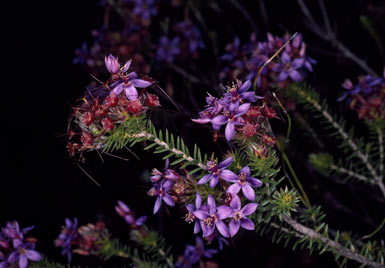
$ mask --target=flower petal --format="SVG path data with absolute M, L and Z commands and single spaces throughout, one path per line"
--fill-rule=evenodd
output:
M 229 170 L 221 170 L 221 171 L 218 176 L 222 179 L 226 181 L 233 182 L 237 182 L 238 180 L 238 176 L 233 172 Z
M 238 117 L 246 113 L 250 108 L 251 104 L 249 103 L 245 103 L 241 105 L 238 108 L 236 115 Z
M 240 171 L 240 173 L 244 173 L 248 178 L 250 175 L 250 168 L 247 166 L 243 167 Z
M 203 221 L 204 220 L 209 216 L 208 212 L 204 210 L 197 210 L 191 213 L 193 214 L 193 215 L 199 219 Z
M 289 63 L 290 61 L 290 56 L 285 52 L 283 52 L 281 58 L 282 62 L 285 64 Z
M 153 214 L 156 214 L 158 211 L 161 205 L 162 198 L 159 196 L 158 196 L 155 203 L 154 207 Z
M 125 72 L 123 73 L 127 72 L 131 64 L 132 60 L 131 59 L 127 61 L 122 68 L 122 72 Z
M 219 178 L 218 176 L 212 176 L 212 178 L 209 184 L 210 188 L 213 188 L 217 185 Z
M 228 228 L 223 221 L 220 220 L 215 223 L 215 224 L 220 234 L 225 237 L 229 237 L 229 233 Z
M 253 189 L 250 185 L 246 184 L 242 186 L 242 192 L 245 197 L 250 200 L 254 200 L 255 198 L 255 193 Z
M 144 88 L 148 87 L 153 83 L 140 79 L 134 79 L 129 81 L 136 87 L 140 88 Z
M 138 93 L 136 88 L 132 85 L 131 86 L 125 87 L 125 91 L 126 97 L 130 100 L 134 100 L 138 98 Z
M 211 122 L 211 119 L 207 118 L 204 118 L 200 119 L 191 119 L 192 121 L 196 123 L 203 124 Z
M 27 268 L 28 266 L 28 260 L 27 256 L 23 255 L 20 255 L 19 262 L 19 268 Z
M 208 227 L 207 225 L 206 231 L 207 232 L 203 233 L 204 237 L 206 237 L 212 235 L 214 233 L 215 227 L 213 224 L 212 226 Z
M 208 195 L 207 202 L 209 209 L 209 213 L 211 214 L 216 212 L 216 205 L 215 200 L 212 195 Z
M 233 157 L 231 156 L 229 157 L 220 163 L 219 163 L 218 167 L 221 169 L 228 167 L 230 164 L 231 166 L 232 160 L 233 162 Z
M 165 193 L 163 195 L 163 200 L 166 204 L 170 206 L 174 206 L 175 204 L 174 200 L 169 194 Z
M 229 223 L 229 228 L 231 238 L 232 237 L 239 231 L 240 225 L 240 221 L 237 221 L 233 220 Z
M 147 216 L 142 216 L 137 219 L 135 224 L 138 226 L 140 226 L 144 224 L 147 218 Z
M 217 116 L 212 119 L 211 120 L 212 124 L 218 125 L 222 125 L 226 123 L 227 122 L 227 118 L 223 115 L 219 115 Z
M 285 71 L 282 71 L 278 76 L 278 82 L 281 82 L 287 79 L 288 75 L 289 74 Z
M 293 59 L 291 66 L 295 69 L 297 69 L 301 67 L 302 66 L 303 66 L 305 60 L 303 59 L 298 58 L 294 60 Z
M 258 206 L 258 204 L 254 203 L 249 203 L 243 207 L 241 211 L 244 216 L 248 216 L 254 213 Z
M 223 205 L 218 207 L 217 208 L 217 213 L 219 217 L 219 219 L 222 219 L 220 220 L 230 217 L 232 213 L 232 209 L 230 207 Z
M 126 215 L 124 218 L 127 223 L 131 225 L 135 223 L 135 220 L 133 216 L 131 215 Z
M 212 175 L 213 174 L 208 174 L 206 175 L 200 179 L 197 183 L 199 185 L 205 184 L 206 183 L 211 179 Z
M 292 69 L 289 73 L 290 78 L 297 82 L 300 82 L 302 79 L 302 77 L 299 72 L 293 69 L 293 71 Z
M 250 219 L 246 218 L 242 218 L 240 221 L 242 228 L 249 230 L 254 230 L 255 228 L 254 224 Z
M 242 93 L 246 91 L 250 88 L 251 84 L 250 80 L 247 80 L 247 81 L 243 83 L 241 87 L 238 89 L 238 93 Z
M 235 184 L 230 185 L 227 190 L 227 192 L 232 194 L 233 196 L 238 194 L 239 190 L 240 192 L 241 186 L 237 183 L 233 183 Z
M 125 212 L 127 213 L 131 211 L 130 210 L 128 206 L 123 202 L 119 200 L 116 202 L 118 202 L 119 208 L 120 208 Z M 69 227 L 68 225 L 67 227 Z
M 241 208 L 241 203 L 240 199 L 238 195 L 233 195 L 232 199 L 230 203 L 231 208 L 236 211 L 239 211 Z
M 195 204 L 196 209 L 197 209 L 201 208 L 202 204 L 202 198 L 199 192 L 197 190 Z
M 255 187 L 259 187 L 263 184 L 262 183 L 261 181 L 257 179 L 252 177 L 248 177 L 247 180 L 247 182 L 251 185 Z
M 42 258 L 41 254 L 34 250 L 26 250 L 26 254 L 27 258 L 33 261 L 40 261 Z
M 119 95 L 123 90 L 123 84 L 121 83 L 119 84 L 114 88 L 112 92 L 116 95 Z
M 228 122 L 226 126 L 225 132 L 226 140 L 229 141 L 233 138 L 235 131 L 235 127 L 234 122 Z
M 194 228 L 194 234 L 197 234 L 201 229 L 199 222 L 200 221 L 195 221 Z

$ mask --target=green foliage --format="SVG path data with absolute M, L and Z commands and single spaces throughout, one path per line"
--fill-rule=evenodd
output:
M 309 155 L 309 161 L 312 166 L 318 171 L 327 175 L 330 171 L 330 167 L 333 162 L 333 158 L 330 154 L 326 153 L 319 153 L 317 154 L 313 153 Z
M 292 189 L 290 190 L 289 191 L 287 187 L 284 189 L 280 189 L 280 191 L 276 191 L 273 195 L 273 199 L 271 203 L 272 203 L 273 207 L 272 210 L 277 217 L 282 221 L 283 216 L 285 216 L 290 217 L 291 213 L 291 211 L 296 211 L 296 207 L 298 206 L 299 199 L 298 195 L 296 191 Z

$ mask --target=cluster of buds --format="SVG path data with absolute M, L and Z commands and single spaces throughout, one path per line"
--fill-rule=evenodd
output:
M 32 237 L 24 237 L 28 232 L 34 228 L 34 226 L 20 229 L 18 222 L 14 221 L 15 222 L 8 222 L 5 227 L 2 228 L 0 232 L 0 268 L 13 267 L 17 267 L 24 268 L 28 267 L 28 262 L 31 261 L 37 262 L 42 260 L 42 255 L 35 250 L 35 244 L 37 241 L 37 239 Z
M 220 74 L 220 78 L 234 79 L 238 77 L 254 80 L 258 72 L 264 63 L 279 49 L 290 39 L 290 35 L 286 35 L 282 38 L 273 36 L 269 32 L 267 35 L 267 41 L 263 42 L 257 42 L 254 34 L 251 35 L 250 41 L 241 46 L 238 36 L 234 42 L 226 46 L 227 53 L 221 56 L 221 59 L 227 62 L 226 66 Z M 262 89 L 268 89 L 272 83 L 278 84 L 283 87 L 289 83 L 302 81 L 305 74 L 313 71 L 312 65 L 317 62 L 306 55 L 306 46 L 302 39 L 302 36 L 298 33 L 291 44 L 287 44 L 282 54 L 278 58 L 276 62 L 272 62 L 264 68 L 256 83 Z
M 73 117 L 76 128 L 70 128 L 68 133 L 69 139 L 67 146 L 69 153 L 73 156 L 77 152 L 81 153 L 86 150 L 98 149 L 103 143 L 105 136 L 110 134 L 116 126 L 130 118 L 141 115 L 149 109 L 160 106 L 159 100 L 156 95 L 148 93 L 144 90 L 139 94 L 136 88 L 145 88 L 153 84 L 151 82 L 136 78 L 137 74 L 134 72 L 127 73 L 131 63 L 129 60 L 122 68 L 114 56 L 111 55 L 105 58 L 105 64 L 107 69 L 111 74 L 111 78 L 102 86 L 91 90 L 87 92 L 85 97 L 81 99 L 81 104 L 74 108 Z
M 381 119 L 385 119 L 385 70 L 383 76 L 384 77 L 374 77 L 370 75 L 365 76 L 361 76 L 357 79 L 359 80 L 358 84 L 354 85 L 350 79 L 346 79 L 342 85 L 342 87 L 346 90 L 343 94 L 338 100 L 339 101 L 346 100 L 348 104 L 351 109 L 357 112 L 359 118 L 365 118 L 371 120 Z

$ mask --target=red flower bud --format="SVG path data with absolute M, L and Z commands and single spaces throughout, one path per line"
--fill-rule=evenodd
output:
M 276 112 L 274 111 L 275 110 L 267 106 L 266 105 L 264 109 L 265 115 L 269 118 L 275 118 L 276 116 Z
M 85 112 L 83 115 L 82 119 L 82 123 L 87 126 L 88 126 L 93 123 L 94 119 L 94 114 L 90 112 Z
M 261 112 L 259 107 L 252 106 L 246 113 L 246 116 L 250 117 L 252 119 L 257 118 L 255 117 L 261 116 Z
M 95 115 L 98 117 L 104 117 L 102 116 L 106 115 L 107 111 L 107 107 L 103 105 L 104 106 L 99 107 L 95 112 Z
M 109 107 L 113 107 L 117 105 L 118 101 L 118 98 L 112 91 L 109 96 L 105 99 L 105 106 Z
M 91 133 L 87 132 L 83 132 L 82 135 L 81 140 L 83 144 L 84 147 L 88 147 L 92 146 L 93 141 L 93 137 Z
M 140 100 L 138 99 L 134 99 L 136 100 L 129 101 L 128 108 L 127 106 L 128 111 L 134 114 L 136 114 L 142 111 L 143 111 L 144 108 L 140 102 Z
M 275 138 L 270 136 L 266 134 L 265 135 L 264 133 L 263 138 L 264 143 L 270 146 L 274 146 L 276 140 Z
M 159 100 L 157 96 L 153 94 L 148 94 L 146 99 L 146 103 L 151 107 L 156 107 L 160 106 L 160 104 Z
M 256 134 L 256 130 L 257 126 L 249 123 L 247 123 L 242 129 L 243 133 L 247 138 L 250 137 L 254 136 Z
M 107 117 L 102 120 L 102 124 L 105 130 L 108 131 L 112 131 L 114 128 L 114 121 L 109 117 Z

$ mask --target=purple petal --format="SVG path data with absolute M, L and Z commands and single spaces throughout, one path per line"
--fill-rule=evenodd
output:
M 144 88 L 148 87 L 153 83 L 140 79 L 134 79 L 129 81 L 136 87 L 140 88 Z
M 230 217 L 232 213 L 232 209 L 230 207 L 222 205 L 222 206 L 217 207 L 217 213 L 219 217 L 219 219 L 222 219 L 220 220 Z
M 139 217 L 136 221 L 136 225 L 139 226 L 143 225 L 147 218 L 147 216 L 143 216 Z
M 16 262 L 19 256 L 19 253 L 17 251 L 13 251 L 9 256 L 7 260 L 9 263 L 13 263 Z
M 292 43 L 293 47 L 298 48 L 300 44 L 301 40 L 301 35 L 299 34 L 294 37 L 296 38 L 294 38 Z
M 118 204 L 121 209 L 125 212 L 127 213 L 131 211 L 130 210 L 128 206 L 123 202 L 119 200 L 118 199 Z
M 308 71 L 313 72 L 313 68 L 310 62 L 309 61 L 305 61 L 304 65 Z
M 193 215 L 199 219 L 203 221 L 204 220 L 209 216 L 208 212 L 204 210 L 197 210 L 193 212 Z
M 294 81 L 299 82 L 302 80 L 302 77 L 299 72 L 293 69 L 293 71 L 292 69 L 289 73 L 289 75 Z
M 285 67 L 281 64 L 277 63 L 272 67 L 272 71 L 277 72 L 281 72 L 284 68 Z
M 138 98 L 138 93 L 136 89 L 132 84 L 131 86 L 125 87 L 125 89 L 126 97 L 130 100 L 134 100 Z
M 238 93 L 242 93 L 246 91 L 250 88 L 251 84 L 250 80 L 247 80 L 246 82 L 242 84 L 242 86 L 238 89 Z
M 262 182 L 260 180 L 250 177 L 248 179 L 247 177 L 247 182 L 251 185 L 255 187 L 258 187 L 262 185 Z
M 215 223 L 215 224 L 220 234 L 225 237 L 228 237 L 229 235 L 228 227 L 220 220 Z
M 298 58 L 294 60 L 293 59 L 291 66 L 295 69 L 297 69 L 301 67 L 301 65 L 302 67 L 304 63 L 304 59 L 300 59 Z
M 281 82 L 287 79 L 288 75 L 288 73 L 284 71 L 283 71 L 279 74 L 278 78 L 278 82 Z
M 126 215 L 124 218 L 127 223 L 131 225 L 135 223 L 135 220 L 133 216 L 131 215 Z
M 123 84 L 121 83 L 115 87 L 112 92 L 116 95 L 119 95 L 123 90 Z
M 240 225 L 240 221 L 238 221 L 232 220 L 229 225 L 230 236 L 232 237 L 239 231 Z
M 250 168 L 247 166 L 246 166 L 244 167 L 240 170 L 240 173 L 243 173 L 247 175 L 248 178 L 250 175 Z
M 207 183 L 211 178 L 212 176 L 212 174 L 208 174 L 206 175 L 199 180 L 197 184 L 200 185 Z
M 242 208 L 242 210 L 241 211 L 244 216 L 248 216 L 254 213 L 258 206 L 258 204 L 254 203 L 250 203 L 246 205 Z
M 131 80 L 136 78 L 137 76 L 136 72 L 131 72 L 128 74 L 128 78 Z
M 284 64 L 286 64 L 290 62 L 290 56 L 285 52 L 283 52 L 282 55 L 281 59 Z
M 174 206 L 175 204 L 174 200 L 169 194 L 165 193 L 163 195 L 163 200 L 166 204 L 170 206 Z
M 226 140 L 229 141 L 233 138 L 235 131 L 235 127 L 234 122 L 228 122 L 226 126 L 225 132 Z
M 219 115 L 217 116 L 212 119 L 211 120 L 212 123 L 216 125 L 222 125 L 226 123 L 227 122 L 227 118 L 223 115 Z
M 249 109 L 251 104 L 249 103 L 243 103 L 245 104 L 240 105 L 236 114 L 237 117 L 242 115 L 246 113 Z
M 158 211 L 161 205 L 162 198 L 159 196 L 158 196 L 155 203 L 154 207 L 153 214 L 156 214 Z
M 241 225 L 244 229 L 250 230 L 254 230 L 255 229 L 254 224 L 250 219 L 246 218 L 242 218 L 240 221 Z
M 228 167 L 230 164 L 231 166 L 232 160 L 233 162 L 233 157 L 231 157 L 233 156 L 229 157 L 220 163 L 219 163 L 218 167 L 221 169 Z
M 12 243 L 14 248 L 16 249 L 22 245 L 23 245 L 23 242 L 19 239 L 15 238 L 17 239 L 13 239 Z
M 132 60 L 128 60 L 124 65 L 122 69 L 122 72 L 127 72 L 131 64 Z
M 203 124 L 211 122 L 211 119 L 205 118 L 203 119 L 192 119 L 192 121 L 196 123 Z
M 201 208 L 202 204 L 202 198 L 199 192 L 197 191 L 196 195 L 195 206 L 197 209 Z
M 246 184 L 242 186 L 242 192 L 245 197 L 250 200 L 254 200 L 255 198 L 255 193 L 253 189 L 250 185 Z
M 215 225 L 213 225 L 209 227 L 207 225 L 206 232 L 204 232 L 204 236 L 206 237 L 211 235 L 213 234 L 215 229 Z M 204 226 L 206 226 L 205 224 Z
M 162 184 L 162 188 L 164 192 L 166 192 L 172 187 L 173 183 L 172 181 L 168 180 L 166 182 L 165 180 Z
M 239 190 L 240 192 L 241 186 L 237 183 L 233 183 L 235 184 L 230 185 L 227 190 L 227 192 L 232 194 L 233 196 L 237 194 L 238 194 Z
M 212 176 L 212 178 L 209 184 L 210 188 L 214 188 L 217 184 L 219 180 L 219 177 L 217 176 Z
M 229 170 L 222 170 L 219 175 L 219 177 L 226 181 L 233 182 L 237 182 L 238 180 L 238 176 L 233 172 Z
M 195 207 L 193 204 L 188 204 L 186 207 L 189 212 L 192 212 L 197 209 Z
M 216 205 L 215 200 L 212 195 L 208 195 L 207 203 L 209 208 L 209 213 L 211 214 L 216 212 Z
M 194 234 L 196 234 L 200 231 L 201 227 L 200 226 L 199 221 L 196 221 L 194 225 Z
M 28 258 L 24 255 L 20 255 L 19 262 L 19 268 L 24 268 L 28 267 Z
M 42 258 L 41 254 L 34 250 L 27 250 L 26 253 L 27 258 L 33 261 L 40 261 Z
M 237 196 L 239 195 L 233 195 L 232 199 L 230 203 L 231 208 L 236 211 L 239 211 L 241 208 L 241 202 L 239 197 Z

